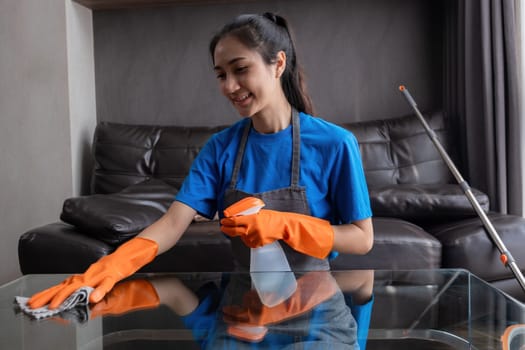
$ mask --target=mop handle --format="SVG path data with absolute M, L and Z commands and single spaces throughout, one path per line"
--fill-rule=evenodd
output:
M 408 102 L 415 112 L 418 118 L 454 177 L 466 196 L 481 220 L 486 230 L 493 242 L 497 247 L 500 253 L 500 259 L 504 266 L 509 267 L 515 276 L 521 287 L 525 292 L 525 279 L 522 273 L 511 254 L 505 246 L 499 235 L 474 195 L 468 183 L 463 178 L 444 148 L 439 141 L 435 133 L 430 127 L 419 110 L 415 101 L 404 85 L 400 85 L 399 89 L 403 94 Z

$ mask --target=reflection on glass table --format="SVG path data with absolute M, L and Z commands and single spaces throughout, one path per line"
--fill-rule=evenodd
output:
M 525 308 L 522 304 L 463 270 L 402 271 L 370 270 L 294 273 L 298 284 L 290 297 L 276 305 L 269 306 L 262 303 L 249 273 L 189 273 L 136 275 L 118 284 L 100 303 L 47 319 L 36 321 L 17 311 L 13 304 L 14 295 L 29 295 L 64 278 L 64 275 L 31 275 L 25 276 L 0 288 L 1 321 L 4 326 L 0 335 L 0 348 L 19 349 L 175 349 L 286 349 L 504 349 L 523 349 L 524 343 Z

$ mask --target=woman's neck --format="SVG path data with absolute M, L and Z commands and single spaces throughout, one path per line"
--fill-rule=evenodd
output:
M 289 102 L 285 98 L 284 102 L 275 105 L 267 108 L 252 116 L 252 121 L 254 129 L 258 132 L 267 134 L 274 133 L 278 132 L 285 129 L 290 125 L 291 121 L 291 112 L 292 108 Z

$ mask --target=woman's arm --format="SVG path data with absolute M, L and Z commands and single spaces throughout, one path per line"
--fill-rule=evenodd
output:
M 371 217 L 363 220 L 359 220 L 349 224 L 337 225 L 333 225 L 334 237 L 333 250 L 343 253 L 364 255 L 372 249 L 374 237 L 373 232 L 373 227 Z
M 192 221 L 196 213 L 196 211 L 182 202 L 174 201 L 167 212 L 157 221 L 142 231 L 138 236 L 155 241 L 158 245 L 158 255 L 168 250 L 175 245 Z
M 170 276 L 160 276 L 149 280 L 154 287 L 159 299 L 160 303 L 166 305 L 176 313 L 177 315 L 184 316 L 194 311 L 199 304 L 199 300 L 196 294 L 191 290 L 181 281 L 178 278 Z
M 90 295 L 90 302 L 97 303 L 110 291 L 117 282 L 129 276 L 146 264 L 152 261 L 156 256 L 172 247 L 179 239 L 191 222 L 196 212 L 185 204 L 175 201 L 170 207 L 167 213 L 137 236 L 121 245 L 112 253 L 101 258 L 90 266 L 83 274 L 71 276 L 61 283 L 33 295 L 28 302 L 31 308 L 38 308 L 48 304 L 50 309 L 56 308 L 70 295 L 80 287 L 89 286 L 95 288 Z

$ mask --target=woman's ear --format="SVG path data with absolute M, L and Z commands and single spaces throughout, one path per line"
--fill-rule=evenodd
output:
M 276 78 L 280 78 L 284 72 L 286 68 L 286 55 L 284 51 L 280 51 L 277 53 L 276 62 Z

